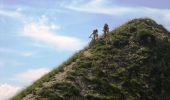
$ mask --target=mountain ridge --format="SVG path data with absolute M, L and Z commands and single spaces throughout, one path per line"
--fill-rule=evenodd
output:
M 170 62 L 168 62 L 170 59 L 170 34 L 163 26 L 158 24 L 151 19 L 147 18 L 141 18 L 137 19 L 134 19 L 128 22 L 112 31 L 108 34 L 109 40 L 104 39 L 102 35 L 95 43 L 92 43 L 87 47 L 77 53 L 67 61 L 57 68 L 37 81 L 32 85 L 10 100 L 37 100 L 41 99 L 46 100 L 159 100 L 163 99 L 168 100 L 170 93 Z

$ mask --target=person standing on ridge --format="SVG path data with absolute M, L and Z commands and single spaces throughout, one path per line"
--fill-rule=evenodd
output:
M 104 36 L 105 39 L 107 35 L 107 34 L 109 31 L 109 27 L 107 23 L 106 23 L 103 28 Z
M 92 41 L 96 41 L 94 40 L 98 39 L 98 30 L 96 29 L 94 30 L 93 31 L 93 32 L 90 36 L 89 38 L 92 38 Z
M 109 31 L 109 27 L 107 23 L 106 23 L 103 28 L 104 36 L 104 37 L 106 44 L 107 45 L 109 41 L 110 40 L 108 35 Z

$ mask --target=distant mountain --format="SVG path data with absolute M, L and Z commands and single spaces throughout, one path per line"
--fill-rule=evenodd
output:
M 141 18 L 132 20 L 110 32 L 107 40 L 101 37 L 94 43 L 92 43 L 87 47 L 80 51 L 74 55 L 60 66 L 34 83 L 34 84 L 24 90 L 16 96 L 11 99 L 14 100 L 170 100 L 170 34 L 163 26 L 158 24 L 151 19 L 145 18 Z

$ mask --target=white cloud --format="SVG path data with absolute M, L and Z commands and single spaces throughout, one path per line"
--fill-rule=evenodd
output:
M 2 16 L 6 16 L 16 18 L 23 18 L 23 15 L 17 10 L 7 10 L 0 8 L 0 15 Z
M 145 7 L 130 7 L 122 6 L 118 6 L 114 4 L 110 6 L 109 6 L 105 4 L 109 4 L 109 2 L 104 0 L 91 0 L 91 1 L 86 3 L 80 4 L 79 3 L 79 2 L 68 5 L 65 7 L 76 11 L 87 12 L 92 13 L 96 13 L 105 14 L 119 16 L 117 15 L 133 14 L 137 14 L 141 15 L 148 14 L 157 14 L 158 11 L 159 13 L 160 14 L 164 14 L 166 13 L 167 15 L 167 12 L 170 12 L 170 10 L 166 9 L 160 9 Z
M 28 57 L 33 56 L 35 54 L 32 52 L 24 52 L 20 54 L 23 55 L 21 56 Z
M 25 81 L 28 82 L 32 82 L 40 78 L 44 75 L 48 73 L 50 70 L 50 69 L 45 68 L 41 68 L 39 69 L 31 69 L 27 71 L 16 75 L 13 79 L 15 80 L 19 80 L 25 82 Z
M 77 3 L 71 4 L 72 5 L 67 5 L 66 8 L 67 8 L 78 11 L 92 13 L 108 14 L 109 15 L 121 15 L 129 12 L 133 12 L 137 9 L 134 9 L 130 7 L 124 7 L 113 5 L 112 7 L 103 5 L 106 3 L 104 0 L 94 0 L 90 1 L 91 2 L 81 4 Z
M 71 3 L 66 6 L 66 8 L 76 11 L 91 13 L 93 13 L 104 14 L 113 16 L 118 17 L 125 17 L 126 15 L 126 19 L 140 17 L 148 17 L 152 18 L 157 21 L 163 24 L 167 28 L 170 30 L 170 9 L 162 9 L 146 7 L 131 7 L 123 6 L 119 6 L 115 4 L 113 4 L 109 6 L 109 1 L 103 0 L 91 0 L 90 2 L 84 3 L 77 2 Z
M 21 66 L 22 65 L 23 67 L 24 63 L 17 61 L 13 59 L 4 59 L 0 58 L 0 68 L 3 68 L 9 66 L 15 67 L 16 66 Z
M 7 84 L 6 83 L 4 84 L 0 84 L 0 100 L 8 100 L 18 92 L 20 91 L 21 87 L 16 86 Z
M 170 12 L 168 13 L 165 12 L 163 19 L 166 23 L 167 24 L 170 24 Z M 170 26 L 170 25 L 169 25 L 169 26 Z
M 50 28 L 54 30 L 59 30 L 60 28 L 60 26 L 53 24 L 52 25 L 51 23 Z
M 21 8 L 17 8 L 16 11 L 19 12 L 23 11 L 23 9 Z
M 17 50 L 9 48 L 0 47 L 0 53 L 7 54 L 12 54 L 17 55 L 15 54 L 25 57 L 29 57 L 35 55 L 35 52 L 33 51 L 25 51 Z
M 61 51 L 64 50 L 77 50 L 84 46 L 84 43 L 80 40 L 77 38 L 69 36 L 60 35 L 55 33 L 54 30 L 61 28 L 57 25 L 53 25 L 55 24 L 49 25 L 44 22 L 47 20 L 46 17 L 42 17 L 42 20 L 40 20 L 37 22 L 35 22 L 27 23 L 24 27 L 22 31 L 22 36 L 28 37 L 44 45 L 47 45 L 56 49 L 57 50 Z

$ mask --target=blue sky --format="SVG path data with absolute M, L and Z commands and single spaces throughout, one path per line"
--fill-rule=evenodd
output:
M 163 2 L 162 0 L 96 0 L 32 0 L 0 0 L 0 100 L 5 100 L 7 99 L 16 93 L 21 89 L 27 86 L 40 77 L 51 70 L 56 67 L 68 58 L 78 50 L 82 49 L 83 47 L 87 45 L 90 40 L 88 37 L 93 29 L 97 28 L 101 32 L 104 23 L 108 23 L 111 29 L 113 29 L 133 18 L 145 17 L 149 17 L 155 20 L 159 23 L 164 25 L 170 31 L 170 1 L 167 0 Z

